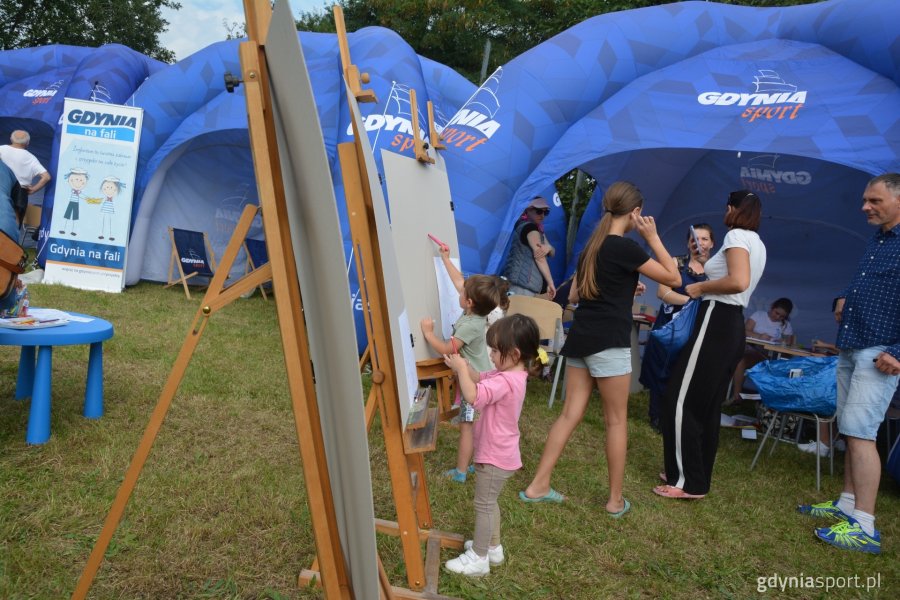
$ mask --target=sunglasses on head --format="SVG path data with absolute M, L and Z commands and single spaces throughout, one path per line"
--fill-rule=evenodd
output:
M 544 216 L 549 215 L 551 209 L 547 208 L 540 208 L 530 207 L 530 209 L 539 214 L 543 214 Z

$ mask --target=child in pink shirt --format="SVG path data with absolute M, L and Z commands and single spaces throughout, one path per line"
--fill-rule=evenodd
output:
M 498 565 L 504 561 L 503 547 L 500 543 L 500 512 L 497 500 L 505 483 L 522 465 L 519 448 L 520 433 L 518 423 L 524 400 L 529 366 L 537 355 L 540 338 L 537 325 L 530 317 L 516 314 L 500 319 L 488 329 L 486 337 L 490 359 L 496 369 L 480 373 L 474 370 L 460 354 L 444 355 L 445 363 L 455 371 L 461 395 L 480 415 L 474 426 L 474 458 L 476 479 L 474 504 L 475 514 L 475 532 L 472 540 L 465 542 L 465 553 L 445 563 L 445 568 L 450 571 L 470 576 L 487 575 L 490 571 L 490 565 Z

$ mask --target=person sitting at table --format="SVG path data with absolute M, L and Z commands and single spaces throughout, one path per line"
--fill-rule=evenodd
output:
M 792 345 L 796 339 L 789 320 L 789 316 L 793 309 L 793 302 L 787 298 L 779 298 L 772 303 L 768 311 L 756 311 L 745 323 L 745 333 L 747 337 L 779 344 Z M 769 358 L 760 349 L 752 345 L 747 345 L 742 359 L 739 363 L 733 375 L 732 396 L 729 403 L 740 402 L 740 395 L 745 379 L 745 371 L 751 367 Z

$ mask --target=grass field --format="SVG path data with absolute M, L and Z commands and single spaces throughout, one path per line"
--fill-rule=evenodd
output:
M 495 568 L 489 577 L 473 580 L 442 573 L 439 590 L 442 594 L 473 599 L 717 598 L 760 597 L 759 579 L 774 576 L 832 577 L 844 587 L 828 591 L 805 578 L 806 587 L 771 590 L 763 595 L 794 598 L 896 598 L 900 592 L 900 488 L 887 476 L 882 480 L 877 523 L 884 539 L 881 557 L 837 551 L 813 539 L 815 521 L 794 513 L 796 503 L 832 499 L 841 491 L 841 464 L 816 493 L 814 457 L 785 444 L 750 473 L 755 442 L 741 440 L 736 430 L 723 430 L 711 495 L 699 502 L 663 500 L 651 493 L 661 464 L 661 440 L 646 424 L 646 395 L 631 397 L 629 452 L 625 491 L 634 508 L 618 522 L 605 517 L 606 476 L 600 403 L 594 400 L 554 474 L 553 486 L 571 498 L 563 505 L 525 505 L 516 498 L 535 468 L 548 429 L 563 405 L 547 409 L 548 384 L 532 382 L 521 421 L 524 470 L 511 479 L 501 498 L 506 565 Z M 315 552 L 273 301 L 265 303 L 257 294 L 214 315 L 180 388 L 91 591 L 90 598 L 238 599 L 320 598 L 318 591 L 297 588 L 297 574 L 310 565 Z M 201 299 L 186 300 L 182 291 L 144 282 L 119 294 L 85 292 L 56 286 L 31 285 L 31 304 L 97 315 L 114 323 L 116 335 L 104 345 L 106 414 L 96 422 L 81 417 L 88 348 L 63 346 L 54 351 L 52 437 L 46 445 L 28 447 L 24 442 L 30 401 L 14 400 L 19 348 L 0 349 L 0 599 L 66 599 L 74 588 Z M 454 462 L 456 430 L 441 429 L 437 450 L 426 457 L 435 528 L 471 535 L 473 484 L 459 485 L 438 476 Z M 380 427 L 376 423 L 369 437 L 376 516 L 395 519 Z M 406 586 L 400 549 L 396 539 L 379 536 L 380 553 L 394 585 Z

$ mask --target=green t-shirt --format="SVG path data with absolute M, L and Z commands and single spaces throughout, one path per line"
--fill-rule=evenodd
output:
M 469 361 L 470 365 L 479 372 L 489 371 L 493 368 L 490 361 L 485 338 L 486 328 L 486 317 L 473 314 L 463 314 L 456 322 L 453 327 L 453 337 L 463 342 L 463 346 L 460 350 L 460 354 Z

